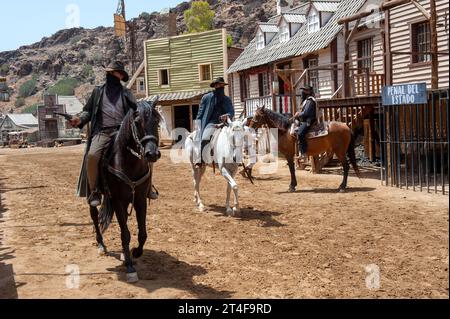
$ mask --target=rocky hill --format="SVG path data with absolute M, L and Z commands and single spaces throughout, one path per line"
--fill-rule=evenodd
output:
M 110 27 L 99 27 L 94 29 L 79 28 L 62 30 L 49 37 L 45 37 L 39 42 L 25 46 L 13 51 L 0 52 L 0 76 L 6 76 L 12 95 L 10 102 L 0 102 L 0 112 L 20 112 L 41 101 L 43 91 L 65 78 L 75 79 L 76 85 L 75 94 L 83 100 L 89 93 L 94 85 L 102 82 L 104 77 L 101 66 L 114 59 L 127 60 L 124 50 L 124 44 L 122 40 L 114 36 L 114 30 Z M 245 47 L 254 36 L 257 21 L 266 21 L 276 13 L 276 0 L 209 0 L 210 7 L 216 12 L 214 23 L 217 28 L 225 27 L 233 39 L 236 47 Z M 143 47 L 142 42 L 147 39 L 165 37 L 168 33 L 168 16 L 153 11 L 153 13 L 142 13 L 139 17 L 134 18 L 137 28 L 138 57 L 141 61 L 143 57 Z M 171 10 L 177 15 L 177 30 L 178 34 L 185 32 L 186 28 L 183 17 L 183 12 L 190 7 L 190 2 L 184 2 Z M 23 84 L 31 79 L 35 80 L 35 87 L 30 96 L 18 103 L 18 92 Z

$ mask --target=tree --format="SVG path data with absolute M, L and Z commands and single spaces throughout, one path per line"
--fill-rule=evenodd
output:
M 233 46 L 234 42 L 233 37 L 231 35 L 227 35 L 227 47 L 230 48 Z
M 215 14 L 210 8 L 208 2 L 204 1 L 196 1 L 192 3 L 191 8 L 184 12 L 184 18 L 188 29 L 188 33 L 192 33 L 208 31 L 213 29 L 213 23 Z

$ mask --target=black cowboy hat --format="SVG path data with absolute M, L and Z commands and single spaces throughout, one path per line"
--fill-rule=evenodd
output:
M 116 61 L 111 63 L 107 66 L 106 67 L 104 66 L 105 71 L 107 72 L 111 72 L 116 71 L 122 74 L 125 77 L 121 80 L 124 82 L 128 82 L 129 80 L 129 74 L 125 71 L 125 67 L 122 61 Z
M 210 85 L 210 87 L 213 87 L 211 88 L 215 87 L 216 84 L 221 84 L 228 85 L 230 84 L 226 83 L 223 77 L 219 77 L 213 81 Z
M 312 92 L 314 91 L 314 89 L 311 85 L 307 84 L 304 85 L 299 88 L 303 90 L 308 90 Z

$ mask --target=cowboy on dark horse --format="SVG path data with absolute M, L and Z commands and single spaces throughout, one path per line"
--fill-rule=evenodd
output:
M 70 121 L 71 126 L 81 129 L 90 122 L 91 124 L 89 138 L 86 151 L 78 183 L 78 195 L 81 197 L 88 197 L 89 204 L 94 207 L 100 206 L 102 202 L 99 180 L 99 170 L 102 157 L 112 138 L 119 129 L 124 118 L 130 109 L 136 111 L 137 107 L 135 98 L 132 92 L 122 86 L 121 81 L 128 82 L 129 76 L 124 67 L 123 62 L 117 61 L 105 68 L 106 74 L 106 83 L 102 86 L 95 88 L 81 114 Z M 155 194 L 151 193 L 150 196 L 155 200 Z
M 204 149 L 209 143 L 216 129 L 216 125 L 226 121 L 227 117 L 233 119 L 235 114 L 231 99 L 225 95 L 225 86 L 229 85 L 225 81 L 223 77 L 219 77 L 209 85 L 216 90 L 207 94 L 202 98 L 198 114 L 196 120 L 202 122 L 200 123 L 201 149 L 201 153 L 202 155 Z M 201 163 L 198 158 L 195 166 L 200 167 L 204 162 L 204 157 L 201 155 Z
M 304 85 L 301 89 L 302 89 L 302 100 L 303 102 L 301 111 L 296 113 L 294 116 L 294 119 L 300 122 L 297 132 L 298 132 L 298 141 L 300 153 L 300 157 L 302 160 L 306 160 L 307 148 L 307 139 L 306 137 L 312 125 L 316 124 L 317 116 L 316 108 L 317 104 L 316 100 L 314 96 L 314 90 L 312 86 L 308 85 Z

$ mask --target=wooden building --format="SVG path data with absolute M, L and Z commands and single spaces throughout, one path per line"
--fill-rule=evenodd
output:
M 160 109 L 170 131 L 176 128 L 184 128 L 191 132 L 193 128 L 193 122 L 198 112 L 200 102 L 203 95 L 211 91 L 210 84 L 216 77 L 223 77 L 227 80 L 226 69 L 232 64 L 242 50 L 227 47 L 227 34 L 225 28 L 211 31 L 149 40 L 144 42 L 145 56 L 145 73 L 146 99 L 152 100 L 158 95 Z M 163 131 L 162 139 L 166 142 L 172 141 L 173 137 L 165 135 Z M 138 80 L 141 76 L 136 75 L 132 86 L 139 84 Z M 238 108 L 237 113 L 243 111 Z
M 137 99 L 141 99 L 146 97 L 146 93 L 147 91 L 146 87 L 145 72 L 145 62 L 143 61 L 139 66 L 137 70 L 130 80 L 127 85 L 127 88 L 131 90 L 136 98 Z
M 53 142 L 57 140 L 61 142 L 69 142 L 75 140 L 80 140 L 80 130 L 72 128 L 63 117 L 54 114 L 55 112 L 60 113 L 66 113 L 71 115 L 75 115 L 81 112 L 83 107 L 81 103 L 76 97 L 72 96 L 44 95 L 44 105 L 38 106 L 37 116 L 39 123 L 39 138 L 43 145 L 52 145 Z
M 3 147 L 9 143 L 9 133 L 18 133 L 32 129 L 38 127 L 38 121 L 34 115 L 30 114 L 6 114 L 1 123 L 0 124 L 0 140 Z

